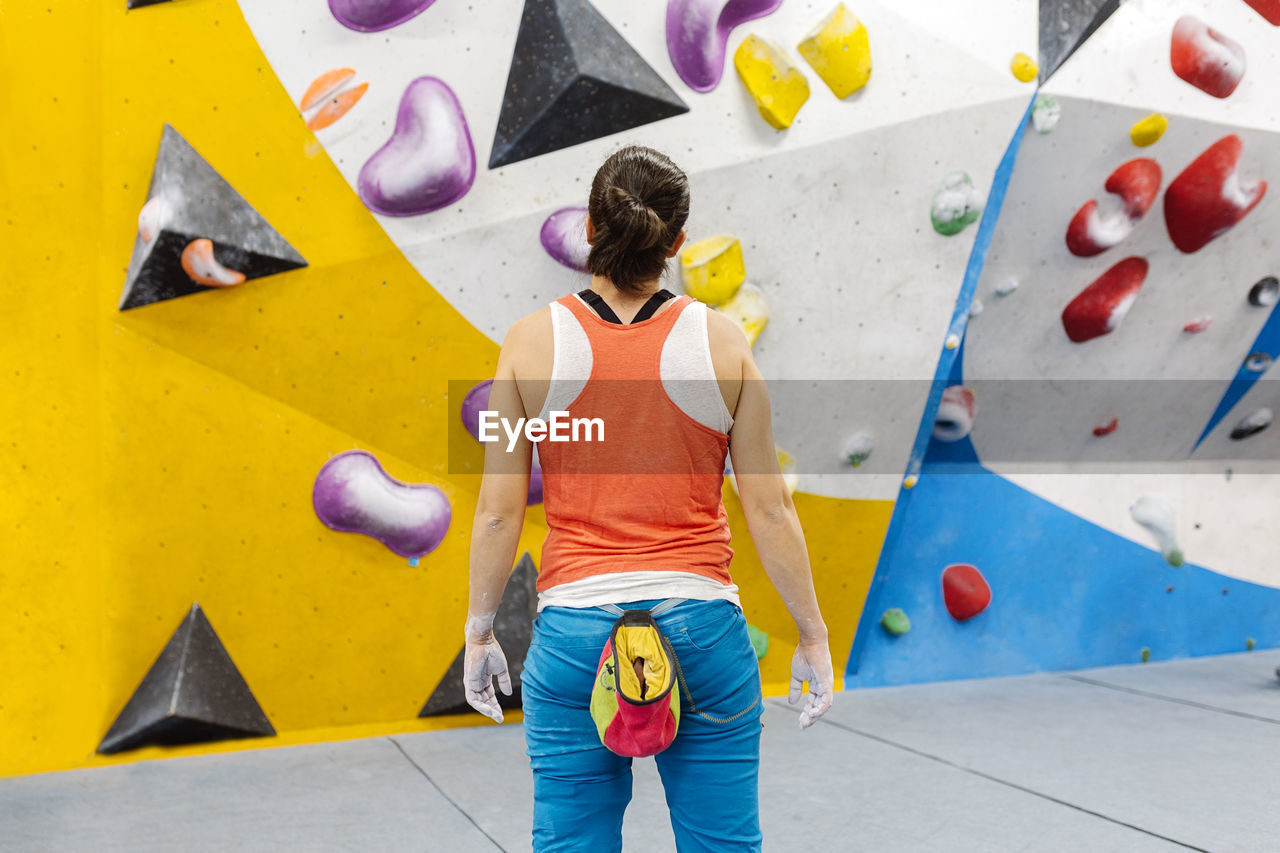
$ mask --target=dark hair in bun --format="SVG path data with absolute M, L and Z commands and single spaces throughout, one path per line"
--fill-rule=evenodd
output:
M 595 239 L 587 260 L 588 272 L 606 277 L 622 291 L 637 291 L 641 283 L 659 277 L 666 269 L 667 253 L 685 224 L 689 209 L 689 189 L 687 176 L 664 154 L 642 146 L 627 146 L 609 157 L 594 176 L 588 204 L 589 213 L 595 228 Z

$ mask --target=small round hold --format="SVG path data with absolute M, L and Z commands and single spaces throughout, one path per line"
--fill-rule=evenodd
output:
M 1269 427 L 1274 417 L 1271 409 L 1264 407 L 1255 411 L 1238 422 L 1231 432 L 1229 437 L 1233 440 L 1243 440 L 1263 431 Z M 1228 480 L 1230 477 L 1230 469 L 1228 469 Z
M 889 634 L 893 636 L 901 636 L 909 632 L 911 627 L 910 621 L 906 613 L 901 608 L 890 608 L 883 613 L 880 622 L 881 627 Z
M 1018 287 L 1020 282 L 1015 278 L 1010 278 L 995 288 L 995 292 L 997 296 L 1004 297 L 1009 295 L 1015 291 Z
M 1112 433 L 1118 428 L 1118 418 L 1113 417 L 1109 422 L 1096 426 L 1091 433 L 1096 437 L 1102 437 Z
M 1250 304 L 1256 307 L 1268 307 L 1274 305 L 1280 297 L 1280 281 L 1274 276 L 1268 276 L 1255 283 L 1249 291 L 1248 300 Z
M 1149 662 L 1151 658 L 1151 650 L 1147 647 L 1142 647 L 1140 654 L 1142 662 Z
M 954 350 L 959 346 L 960 340 L 959 335 L 953 333 L 948 335 L 945 341 L 945 348 L 948 350 Z
M 913 474 L 905 477 L 903 483 L 903 488 L 908 490 L 914 487 L 918 482 L 918 476 Z
M 1263 352 L 1254 352 L 1247 357 L 1244 363 L 1244 367 L 1251 372 L 1261 373 L 1266 371 L 1270 366 L 1272 362 L 1272 358 L 1270 354 Z
M 975 296 L 971 302 L 968 313 L 969 317 L 975 317 L 982 313 L 985 307 L 984 304 L 980 298 Z
M 866 461 L 874 451 L 874 438 L 866 432 L 858 432 L 851 436 L 845 444 L 841 452 L 841 460 L 855 468 L 860 466 L 862 462 Z

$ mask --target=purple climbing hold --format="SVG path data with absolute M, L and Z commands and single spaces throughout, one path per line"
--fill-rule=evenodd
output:
M 669 55 L 676 72 L 687 85 L 699 92 L 709 92 L 718 85 L 723 74 L 729 33 L 740 24 L 769 14 L 779 8 L 783 0 L 668 0 L 666 20 L 666 37 Z
M 418 557 L 431 552 L 443 541 L 451 520 L 451 508 L 448 498 L 439 488 L 429 484 L 408 484 L 391 477 L 372 454 L 358 449 L 341 453 L 328 461 L 317 475 L 313 490 L 313 506 L 318 517 L 327 527 L 338 531 L 362 533 L 376 539 L 401 557 Z
M 460 416 L 465 428 L 472 437 L 479 441 L 479 413 L 487 408 L 493 379 L 489 379 L 478 383 L 469 390 L 460 407 Z M 543 503 L 543 493 L 542 472 L 535 452 L 531 465 L 530 478 L 527 495 L 527 505 L 531 506 Z
M 541 228 L 540 237 L 543 247 L 552 258 L 563 265 L 581 272 L 586 272 L 586 263 L 590 248 L 586 238 L 585 223 L 588 209 L 584 207 L 569 207 L 558 210 L 549 216 Z
M 391 138 L 363 165 L 358 178 L 358 192 L 365 205 L 374 212 L 390 216 L 411 216 L 430 212 L 454 203 L 466 194 L 474 182 L 476 167 L 474 148 L 462 107 L 450 87 L 438 78 L 426 76 L 412 80 L 400 100 L 395 128 Z
M 460 415 L 463 423 L 469 434 L 479 441 L 479 413 L 487 406 L 491 387 L 494 380 L 489 379 L 481 382 L 472 387 L 464 398 L 461 407 Z
M 374 32 L 392 28 L 414 17 L 433 5 L 436 0 L 329 0 L 330 10 L 339 23 L 353 30 L 364 32 Z

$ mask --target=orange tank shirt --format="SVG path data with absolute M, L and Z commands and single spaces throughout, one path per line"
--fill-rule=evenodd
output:
M 538 454 L 543 473 L 544 507 L 550 529 L 544 545 L 537 590 L 604 573 L 645 570 L 687 571 L 729 584 L 732 552 L 727 516 L 721 497 L 728 436 L 690 417 L 665 393 L 660 374 L 661 349 L 678 316 L 693 300 L 685 295 L 647 320 L 622 326 L 603 320 L 573 295 L 556 300 L 577 318 L 590 344 L 592 370 L 581 392 L 566 408 L 569 418 L 600 418 L 603 423 L 603 441 L 539 442 Z

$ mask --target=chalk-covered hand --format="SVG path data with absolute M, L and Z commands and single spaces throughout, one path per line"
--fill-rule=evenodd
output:
M 808 728 L 830 708 L 833 700 L 834 680 L 833 666 L 827 642 L 823 640 L 801 640 L 793 657 L 788 702 L 793 705 L 802 697 L 802 682 L 808 681 L 809 691 L 799 719 L 801 729 Z
M 466 624 L 463 680 L 465 695 L 469 705 L 500 724 L 504 719 L 492 681 L 495 675 L 504 694 L 512 695 L 512 687 L 505 655 L 492 633 L 493 614 L 480 617 L 469 616 Z

